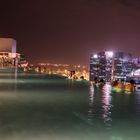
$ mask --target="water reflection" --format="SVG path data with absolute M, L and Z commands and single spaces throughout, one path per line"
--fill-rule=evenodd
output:
M 10 94 L 14 92 L 13 91 L 13 79 L 9 82 L 10 77 L 8 76 L 4 85 L 6 90 L 8 85 L 10 85 L 9 91 L 0 93 L 0 122 L 1 126 L 0 131 L 0 137 L 4 135 L 9 138 L 4 140 L 17 139 L 29 139 L 29 135 L 31 134 L 31 139 L 38 139 L 42 140 L 49 139 L 59 139 L 88 140 L 94 139 L 99 140 L 139 140 L 140 122 L 139 120 L 134 120 L 138 115 L 140 119 L 140 94 L 111 93 L 111 85 L 106 85 L 102 87 L 95 87 L 90 82 L 88 96 L 87 98 L 87 84 L 85 87 L 85 83 L 81 82 L 75 82 L 71 80 L 64 80 L 64 83 L 59 80 L 43 79 L 35 76 L 30 78 L 30 75 L 23 76 L 19 75 L 15 75 L 15 80 L 17 80 L 17 94 Z M 33 90 L 31 90 L 26 86 L 29 84 Z M 70 86 L 72 86 L 72 90 L 69 90 Z M 41 135 L 46 136 L 42 139 Z M 39 87 L 44 88 L 42 91 Z M 63 138 L 59 138 L 62 134 Z M 23 79 L 25 81 L 22 83 Z M 48 81 L 50 83 L 48 86 Z
M 10 73 L 6 72 L 8 73 L 4 72 L 6 73 L 0 73 L 0 91 L 3 91 L 1 92 L 6 91 L 14 91 L 16 89 L 17 83 L 17 74 L 15 73 Z
M 17 73 L 17 68 L 16 66 L 14 73 L 14 88 L 15 92 L 17 89 L 17 79 L 18 71 Z
M 105 124 L 108 128 L 111 127 L 112 118 L 111 117 L 111 112 L 113 105 L 112 107 L 111 100 L 112 100 L 111 91 L 112 87 L 111 89 L 111 85 L 105 85 L 102 90 L 102 94 L 101 101 L 102 105 L 101 109 L 102 113 L 102 118 Z
M 70 89 L 73 89 L 74 85 L 74 79 L 68 79 L 68 85 Z
M 111 126 L 112 119 L 111 116 L 111 111 L 113 106 L 111 101 L 112 101 L 111 91 L 111 87 L 110 85 L 106 85 L 102 87 L 97 88 L 92 85 L 94 84 L 90 83 L 89 90 L 89 105 L 88 116 L 88 120 L 93 122 L 93 121 L 97 121 L 102 122 L 101 120 L 103 120 L 104 123 L 107 128 L 110 128 Z
M 93 110 L 94 96 L 94 87 L 92 83 L 90 83 L 89 90 L 89 106 L 88 115 L 88 119 L 89 121 L 92 120 L 94 115 Z
M 134 107 L 135 105 L 135 110 L 137 118 L 138 119 L 140 120 L 140 91 L 136 93 L 135 96 L 135 104 Z

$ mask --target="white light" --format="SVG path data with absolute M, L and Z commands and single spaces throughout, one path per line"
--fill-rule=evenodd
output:
M 139 69 L 135 71 L 134 71 L 133 75 L 135 76 L 139 76 L 140 74 L 140 69 Z
M 92 57 L 97 58 L 98 58 L 98 55 L 96 54 Z
M 113 56 L 113 52 L 112 51 L 108 51 L 104 53 L 107 55 L 105 56 L 112 58 Z

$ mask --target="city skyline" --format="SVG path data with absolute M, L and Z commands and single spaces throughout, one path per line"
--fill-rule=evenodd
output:
M 139 36 L 140 38 L 140 26 L 139 28 L 140 20 L 140 2 L 136 0 L 110 0 L 106 2 L 102 0 L 98 0 L 98 2 L 93 0 L 77 0 L 73 1 L 63 0 L 42 0 L 38 2 L 32 0 L 28 1 L 20 1 L 16 0 L 14 1 L 5 1 L 1 2 L 0 9 L 0 18 L 2 19 L 0 25 L 0 37 L 8 37 L 13 38 L 17 40 L 17 51 L 24 54 L 29 62 L 34 63 L 44 62 L 57 63 L 84 64 L 89 64 L 89 59 L 90 55 L 100 51 L 110 50 L 128 52 L 132 53 L 134 56 L 139 57 L 140 45 Z

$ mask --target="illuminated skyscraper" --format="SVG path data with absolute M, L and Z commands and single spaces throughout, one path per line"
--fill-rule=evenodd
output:
M 110 51 L 106 51 L 104 52 L 100 52 L 96 54 L 90 56 L 90 80 L 94 80 L 94 78 L 103 79 L 107 81 L 110 81 L 112 76 L 114 76 L 115 79 L 124 78 L 125 78 L 126 75 L 132 71 L 133 67 L 132 59 L 132 55 L 127 53 L 121 52 L 116 52 L 114 53 Z

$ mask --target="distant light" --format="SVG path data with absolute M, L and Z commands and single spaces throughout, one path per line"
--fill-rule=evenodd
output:
M 139 69 L 135 71 L 133 73 L 134 76 L 140 76 L 140 69 Z
M 113 56 L 113 52 L 112 51 L 108 51 L 104 53 L 107 55 L 105 56 L 112 58 Z
M 98 58 L 98 55 L 96 54 L 92 57 L 97 58 Z
M 131 74 L 132 77 L 134 75 L 134 71 L 132 71 Z

